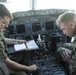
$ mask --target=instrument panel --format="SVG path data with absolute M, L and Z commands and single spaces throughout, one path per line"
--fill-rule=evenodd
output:
M 19 18 L 24 17 L 28 16 L 26 17 L 31 16 L 40 16 L 38 15 L 42 16 L 43 14 L 43 16 L 48 15 L 58 15 L 66 11 L 67 11 L 69 10 L 61 9 L 48 9 L 44 10 L 32 10 L 20 12 L 17 12 L 13 13 L 14 18 Z M 73 10 L 72 9 L 72 11 L 73 11 Z
M 59 9 L 48 9 L 46 10 L 32 10 L 28 11 L 18 12 L 13 13 L 14 19 L 13 21 L 10 21 L 9 25 L 7 30 L 9 37 L 16 36 L 20 36 L 18 35 L 22 36 L 20 35 L 27 36 L 34 35 L 43 34 L 47 34 L 49 32 L 53 33 L 51 32 L 57 32 L 58 35 L 59 33 L 58 32 L 58 28 L 56 27 L 56 23 L 55 23 L 58 16 L 62 13 L 66 11 L 67 11 L 69 10 Z
M 19 35 L 23 35 L 27 36 L 32 35 L 42 34 L 46 34 L 48 32 L 53 31 L 57 31 L 58 30 L 55 24 L 56 19 L 55 15 L 54 17 L 52 16 L 39 16 L 37 17 L 30 17 L 20 18 L 11 22 L 10 23 L 7 29 L 7 33 L 8 31 L 10 38 L 12 36 Z

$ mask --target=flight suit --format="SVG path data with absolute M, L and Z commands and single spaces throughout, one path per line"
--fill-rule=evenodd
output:
M 5 53 L 7 50 L 7 49 L 6 45 L 4 41 L 4 37 L 2 32 L 0 32 L 0 75 L 9 75 L 9 71 L 6 64 L 5 65 L 4 61 L 7 57 L 7 54 Z
M 68 53 L 71 57 L 71 60 L 69 64 L 69 71 L 70 75 L 76 75 L 76 35 L 74 36 L 73 36 L 70 43 L 63 43 L 61 47 L 56 50 L 60 53 L 61 56 L 64 51 Z
M 70 73 L 72 75 L 76 75 L 76 39 L 76 35 L 72 37 L 71 42 L 74 43 L 74 47 L 75 49 L 72 50 L 71 59 L 72 57 L 72 59 L 69 65 Z
M 8 48 L 7 50 L 7 46 L 4 40 L 4 37 L 3 32 L 0 32 L 0 75 L 28 75 L 24 72 L 16 72 L 12 71 L 13 72 L 9 74 L 9 71 L 11 72 L 9 69 L 8 71 L 7 65 L 2 61 L 4 60 L 8 57 L 7 52 Z

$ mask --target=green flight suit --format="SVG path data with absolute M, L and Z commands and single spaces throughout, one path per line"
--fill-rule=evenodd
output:
M 9 71 L 6 64 L 5 65 L 4 61 L 7 57 L 6 50 L 7 52 L 7 49 L 6 44 L 4 40 L 4 36 L 2 32 L 0 32 L 0 75 L 9 75 Z
M 9 74 L 9 71 L 6 65 L 3 61 L 4 60 L 8 57 L 7 54 L 7 46 L 4 40 L 4 36 L 3 32 L 0 32 L 0 57 L 1 61 L 0 59 L 0 64 L 4 65 L 3 70 L 6 72 L 3 74 L 2 73 L 0 70 L 0 75 L 10 75 Z M 28 75 L 24 72 L 14 72 L 10 73 L 10 74 L 15 75 Z
M 74 48 L 72 51 L 71 57 L 72 59 L 69 65 L 70 70 L 70 74 L 72 75 L 76 75 L 76 34 L 74 37 L 73 35 L 71 42 L 74 43 L 75 50 Z
M 62 57 L 62 54 L 64 51 L 68 53 L 71 57 L 71 61 L 69 63 L 69 73 L 72 75 L 76 75 L 76 35 L 74 36 L 73 36 L 70 43 L 63 43 L 62 46 L 57 49 L 57 50 L 60 54 Z
M 7 57 L 7 53 L 6 55 L 7 49 L 7 48 L 6 44 L 4 40 L 4 36 L 2 32 L 0 32 L 0 58 L 6 59 Z

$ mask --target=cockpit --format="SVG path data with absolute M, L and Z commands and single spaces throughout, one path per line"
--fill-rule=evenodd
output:
M 61 33 L 61 32 L 57 26 L 56 25 L 56 20 L 58 16 L 66 11 L 75 11 L 75 2 L 71 0 L 70 1 L 68 0 L 67 1 L 65 0 L 33 0 L 0 0 L 0 3 L 5 4 L 7 8 L 11 11 L 14 18 L 12 21 L 10 21 L 8 28 L 4 29 L 4 31 L 5 37 L 9 38 L 20 39 L 22 40 L 23 39 L 30 42 L 32 39 L 34 42 L 28 44 L 38 45 L 37 46 L 35 49 L 34 47 L 30 49 L 23 49 L 15 51 L 14 45 L 8 45 L 8 52 L 7 52 L 9 57 L 13 60 L 19 63 L 24 64 L 30 65 L 31 64 L 36 64 L 39 68 L 40 69 L 36 72 L 32 73 L 28 73 L 28 75 L 69 75 L 68 72 L 68 70 L 66 66 L 64 66 L 65 64 L 69 65 L 66 62 L 62 61 L 62 59 L 58 57 L 58 60 L 57 57 L 58 55 L 56 53 L 57 48 L 59 48 L 63 43 L 71 41 L 69 40 L 71 39 L 67 36 Z M 70 6 L 72 2 L 73 4 L 74 5 Z

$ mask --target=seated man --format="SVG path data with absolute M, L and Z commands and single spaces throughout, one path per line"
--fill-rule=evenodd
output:
M 15 71 L 23 71 L 26 72 L 26 71 L 29 71 L 29 72 L 36 71 L 37 70 L 37 66 L 34 63 L 33 65 L 27 66 L 26 65 L 22 65 L 22 64 L 17 63 L 9 59 L 9 57 L 7 56 L 6 51 L 7 51 L 6 43 L 8 43 L 8 44 L 16 44 L 17 43 L 27 42 L 24 40 L 9 39 L 4 37 L 4 35 L 3 35 L 3 30 L 5 27 L 8 27 L 9 22 L 12 19 L 12 16 L 8 9 L 3 4 L 0 4 L 0 67 L 1 67 L 1 70 L 0 70 L 0 75 L 4 75 L 5 74 L 5 75 L 9 75 L 9 71 L 8 71 L 8 68 L 9 68 Z M 7 68 L 7 67 L 9 67 Z M 3 74 L 3 73 L 5 73 Z
M 71 44 L 68 44 L 70 45 L 66 47 L 69 47 L 69 50 L 65 48 L 65 49 L 62 54 L 63 60 L 67 61 L 69 64 L 69 71 L 70 75 L 76 75 L 76 13 L 72 11 L 68 11 L 66 12 L 65 12 L 59 16 L 56 22 L 57 26 L 62 30 L 64 34 L 72 38 L 71 40 Z M 71 48 L 71 52 L 70 50 Z M 67 45 L 67 44 L 66 43 L 66 45 Z M 73 48 L 72 49 L 72 47 L 73 47 Z

